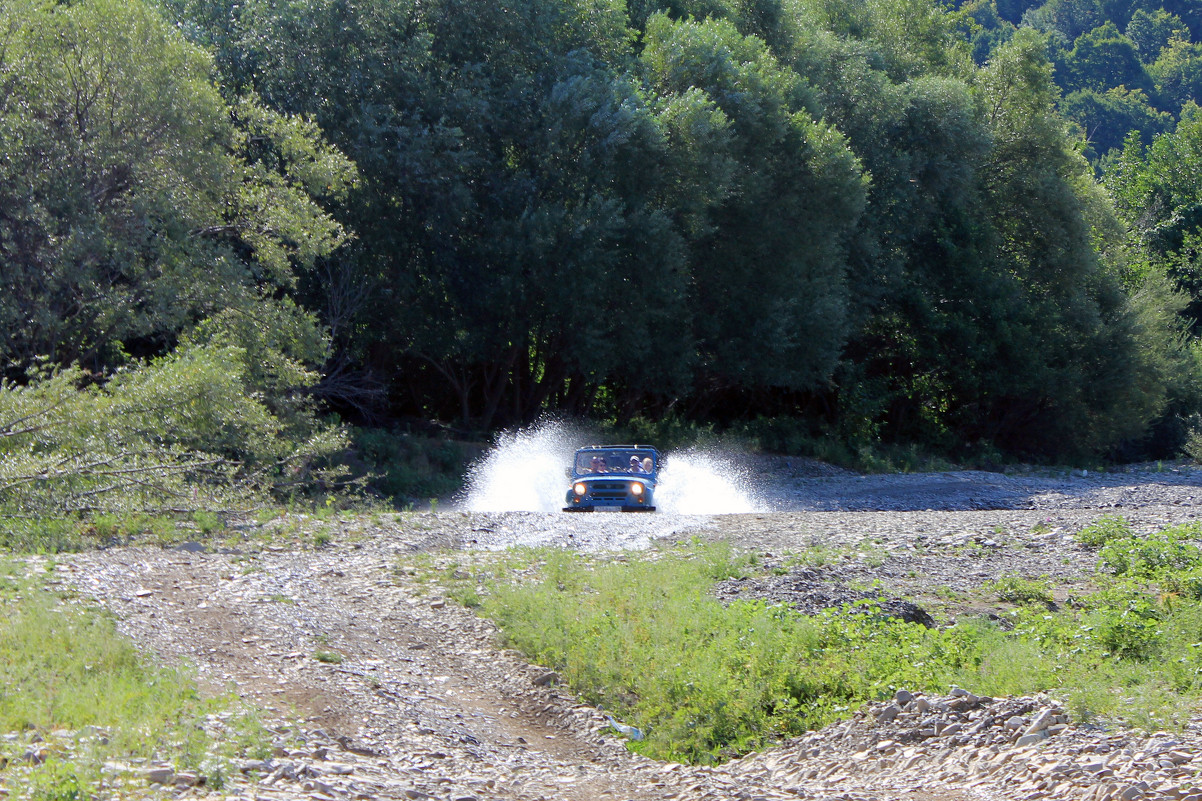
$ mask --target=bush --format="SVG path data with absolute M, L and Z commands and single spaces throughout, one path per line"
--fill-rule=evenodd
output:
M 1009 574 L 986 584 L 986 589 L 995 593 L 1000 601 L 1009 603 L 1024 604 L 1038 604 L 1049 605 L 1053 604 L 1053 599 L 1049 580 L 1045 578 L 1030 580 L 1014 574 Z
M 1091 639 L 1104 651 L 1102 655 L 1144 660 L 1155 657 L 1162 640 L 1162 611 L 1152 595 L 1134 586 L 1121 584 L 1098 593 L 1090 600 L 1090 610 L 1086 616 L 1085 625 Z
M 448 497 L 461 490 L 468 463 L 479 454 L 480 447 L 474 444 L 414 435 L 387 429 L 360 428 L 351 431 L 352 445 L 362 463 L 361 469 L 369 475 L 369 486 L 393 502 L 400 505 L 420 499 Z
M 293 494 L 338 480 L 338 471 L 322 466 L 345 447 L 344 431 L 315 423 L 305 431 L 283 423 L 270 412 L 246 381 L 241 351 L 236 347 L 191 345 L 164 357 L 120 371 L 98 386 L 79 368 L 36 372 L 25 385 L 0 382 L 0 508 L 10 519 L 80 513 L 99 515 L 101 528 L 111 528 L 113 517 L 138 512 L 185 513 L 243 508 L 270 494 Z
M 1202 568 L 1202 552 L 1192 540 L 1198 533 L 1197 526 L 1176 526 L 1143 537 L 1131 535 L 1109 537 L 1099 553 L 1102 566 L 1111 571 L 1117 576 L 1129 576 L 1142 579 L 1152 580 L 1178 573 Z
M 1088 546 L 1100 546 L 1113 539 L 1130 537 L 1132 533 L 1129 523 L 1122 516 L 1105 516 L 1078 532 L 1076 539 L 1081 543 Z

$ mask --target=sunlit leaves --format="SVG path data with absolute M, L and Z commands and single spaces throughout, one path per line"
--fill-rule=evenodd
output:
M 168 356 L 118 372 L 103 385 L 90 384 L 79 368 L 39 370 L 24 384 L 0 383 L 0 507 L 12 514 L 59 514 L 65 511 L 108 510 L 112 511 L 218 509 L 241 508 L 271 489 L 286 489 L 307 480 L 315 463 L 346 445 L 342 431 L 314 425 L 302 430 L 271 413 L 248 380 L 244 354 L 238 347 L 214 346 L 181 348 Z

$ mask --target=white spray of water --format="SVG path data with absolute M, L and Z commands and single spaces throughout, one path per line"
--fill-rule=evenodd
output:
M 710 448 L 672 452 L 665 460 L 666 466 L 660 476 L 656 496 L 657 508 L 665 512 L 677 514 L 731 514 L 767 511 L 767 505 L 761 498 L 748 471 L 737 463 L 736 455 Z
M 568 481 L 565 471 L 570 466 L 581 435 L 563 422 L 547 422 L 530 429 L 502 433 L 493 448 L 469 470 L 467 477 L 467 493 L 463 505 L 469 511 L 492 512 L 524 511 L 535 512 L 557 512 L 562 509 Z
M 502 433 L 493 448 L 469 470 L 463 509 L 481 512 L 557 512 L 562 509 L 569 481 L 564 472 L 571 465 L 575 448 L 597 441 L 583 431 L 558 421 L 544 423 L 528 429 Z M 756 489 L 748 471 L 737 464 L 737 455 L 713 448 L 691 449 L 663 454 L 665 467 L 660 474 L 655 506 L 662 512 L 681 515 L 733 514 L 766 511 L 767 506 Z

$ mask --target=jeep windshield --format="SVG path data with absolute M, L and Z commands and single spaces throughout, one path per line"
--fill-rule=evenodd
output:
M 585 449 L 577 452 L 574 469 L 576 475 L 609 474 L 622 474 L 645 475 L 654 474 L 657 468 L 655 451 L 640 449 Z

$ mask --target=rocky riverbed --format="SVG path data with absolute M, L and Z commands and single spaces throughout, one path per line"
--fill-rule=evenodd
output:
M 1202 512 L 1202 471 L 1182 466 L 1103 473 L 958 473 L 864 477 L 810 463 L 780 459 L 755 462 L 749 468 L 766 511 L 736 515 L 582 515 L 445 511 L 329 520 L 278 519 L 269 526 L 322 529 L 322 548 L 243 544 L 225 548 L 116 548 L 59 559 L 55 580 L 110 608 L 125 633 L 164 658 L 192 663 L 209 692 L 232 690 L 261 709 L 275 734 L 273 757 L 233 765 L 221 792 L 172 765 L 112 766 L 140 777 L 151 794 L 256 799 L 763 799 L 1179 799 L 1202 800 L 1202 720 L 1173 734 L 1092 728 L 1075 720 L 1050 697 L 982 699 L 965 687 L 934 698 L 907 695 L 861 709 L 851 720 L 711 769 L 657 762 L 634 755 L 603 713 L 578 703 L 549 670 L 499 647 L 495 629 L 404 568 L 418 557 L 447 568 L 473 552 L 518 544 L 606 550 L 641 548 L 656 540 L 722 539 L 755 551 L 780 575 L 723 585 L 720 596 L 768 597 L 813 610 L 870 592 L 910 605 L 940 626 L 981 610 L 969 591 L 1000 575 L 1048 576 L 1061 593 L 1089 587 L 1096 556 L 1072 535 L 1106 514 L 1123 514 L 1138 531 L 1193 520 Z

